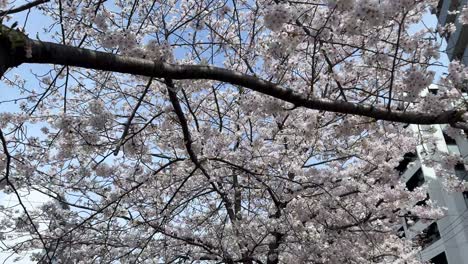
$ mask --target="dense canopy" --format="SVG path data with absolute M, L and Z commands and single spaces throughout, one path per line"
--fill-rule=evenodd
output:
M 450 176 L 450 171 L 461 157 L 436 152 L 434 137 L 430 137 L 431 124 L 446 124 L 448 136 L 461 132 L 458 128 L 466 128 L 466 104 L 462 95 L 468 76 L 468 70 L 456 61 L 444 66 L 439 59 L 441 40 L 437 33 L 450 34 L 454 25 L 438 29 L 421 26 L 422 16 L 438 5 L 436 0 L 306 0 L 302 1 L 240 0 L 81 0 L 37 0 L 27 3 L 20 1 L 0 1 L 2 24 L 0 32 L 0 71 L 3 75 L 1 91 L 14 89 L 17 108 L 11 107 L 11 100 L 0 99 L 0 189 L 18 199 L 18 205 L 0 208 L 0 241 L 22 233 L 28 238 L 8 245 L 9 250 L 23 256 L 31 251 L 34 262 L 46 263 L 420 263 L 417 257 L 418 243 L 401 238 L 396 231 L 404 218 L 436 219 L 443 216 L 443 210 L 430 202 L 415 205 L 427 195 L 423 185 L 409 192 L 399 180 L 398 166 L 405 153 L 414 152 L 417 144 L 425 142 L 424 162 L 435 167 L 450 191 L 463 191 L 466 183 Z M 24 191 L 37 191 L 49 197 L 41 206 L 28 210 L 22 201 Z M 41 34 L 30 34 L 30 27 L 45 24 Z M 437 82 L 438 93 L 428 93 L 426 89 Z M 407 124 L 417 124 L 420 134 L 416 136 Z M 466 7 L 458 20 L 468 23 Z M 435 71 L 443 72 L 441 79 L 435 77 Z

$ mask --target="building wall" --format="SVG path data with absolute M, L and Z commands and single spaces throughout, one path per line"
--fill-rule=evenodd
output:
M 466 50 L 468 43 L 468 25 L 461 25 L 458 21 L 458 14 L 450 14 L 450 10 L 451 11 L 461 10 L 462 7 L 468 4 L 468 0 L 440 0 L 436 12 L 438 19 L 439 25 L 444 26 L 450 23 L 454 23 L 456 27 L 456 31 L 450 34 L 445 34 L 444 36 L 447 41 L 447 48 L 446 52 L 450 60 L 456 59 L 461 61 L 468 62 Z
M 468 263 L 468 193 L 449 193 L 443 188 L 441 180 L 433 169 L 428 167 L 420 162 L 423 154 L 424 144 L 416 149 L 417 158 L 402 174 L 402 181 L 407 183 L 421 170 L 424 177 L 424 181 L 428 186 L 428 195 L 435 204 L 447 208 L 447 216 L 437 221 L 426 222 L 420 220 L 413 223 L 403 222 L 405 236 L 410 239 L 416 239 L 424 232 L 431 234 L 420 253 L 421 259 L 437 264 L 461 264 Z M 448 13 L 452 11 L 461 10 L 462 7 L 468 4 L 468 0 L 440 0 L 435 12 L 438 17 L 438 21 L 441 27 L 453 22 L 457 28 L 454 33 L 442 35 L 447 41 L 447 54 L 450 60 L 458 59 L 468 66 L 468 25 L 463 26 L 458 21 L 458 15 Z M 465 135 L 459 135 L 454 140 L 442 133 L 445 126 L 436 125 L 432 126 L 413 126 L 412 128 L 419 133 L 422 129 L 426 133 L 430 133 L 438 139 L 437 146 L 440 152 L 459 153 L 464 159 L 464 163 L 468 165 L 468 142 Z M 468 172 L 460 169 L 465 166 L 454 168 L 453 173 L 459 177 L 466 177 L 468 181 Z M 427 131 L 430 127 L 433 131 Z
M 432 168 L 428 167 L 420 162 L 425 146 L 423 145 L 417 147 L 417 154 L 418 158 L 413 162 L 409 164 L 407 168 L 401 176 L 402 181 L 407 183 L 421 170 L 424 177 L 424 183 L 428 185 L 428 194 L 431 200 L 439 206 L 447 208 L 447 215 L 443 218 L 435 222 L 433 221 L 428 222 L 423 220 L 419 220 L 412 224 L 404 221 L 403 225 L 406 237 L 409 239 L 416 239 L 424 232 L 432 227 L 437 226 L 438 234 L 434 240 L 423 243 L 423 249 L 420 254 L 422 260 L 428 261 L 432 260 L 441 254 L 445 254 L 446 262 L 442 260 L 435 260 L 434 263 L 443 264 L 443 263 L 454 264 L 459 264 L 468 263 L 468 208 L 467 200 L 463 193 L 449 193 L 443 189 L 441 180 Z M 413 126 L 413 129 L 419 133 L 431 134 L 438 139 L 437 146 L 439 151 L 444 152 L 458 153 L 468 158 L 468 142 L 464 136 L 459 136 L 454 141 L 443 134 L 443 126 L 437 125 L 433 126 Z M 432 128 L 433 132 L 430 132 L 428 128 Z M 455 175 L 455 168 L 453 171 Z

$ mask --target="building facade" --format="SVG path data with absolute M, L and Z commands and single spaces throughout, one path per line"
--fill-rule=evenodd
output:
M 468 25 L 464 25 L 460 24 L 457 18 L 459 16 L 454 11 L 460 11 L 464 6 L 468 4 L 468 0 L 440 0 L 436 9 L 434 12 L 437 16 L 439 25 L 444 26 L 450 23 L 452 23 L 456 26 L 456 30 L 452 33 L 446 33 L 441 35 L 447 40 L 447 47 L 446 52 L 450 60 L 458 60 L 462 61 L 466 65 L 468 65 Z
M 434 169 L 422 164 L 420 157 L 422 157 L 425 146 L 421 144 L 414 153 L 407 153 L 397 169 L 400 171 L 402 181 L 406 183 L 406 187 L 410 190 L 427 183 L 428 189 L 427 199 L 431 199 L 436 205 L 447 208 L 446 216 L 437 221 L 428 221 L 425 219 L 417 219 L 409 217 L 405 217 L 399 232 L 407 238 L 421 242 L 422 248 L 420 255 L 421 259 L 425 261 L 429 261 L 435 264 L 461 264 L 468 263 L 468 193 L 449 193 L 443 188 L 442 183 L 435 173 Z M 436 125 L 432 126 L 412 126 L 419 133 L 430 133 L 437 138 L 437 147 L 439 151 L 460 154 L 468 163 L 468 141 L 464 135 L 460 135 L 454 139 L 450 137 L 443 132 L 444 126 Z M 468 173 L 464 168 L 464 164 L 458 164 L 453 168 L 453 173 L 459 177 L 468 179 Z M 418 202 L 424 204 L 426 200 Z
M 428 185 L 427 199 L 431 199 L 437 205 L 447 208 L 447 213 L 445 217 L 437 221 L 430 221 L 406 217 L 403 223 L 399 233 L 409 239 L 415 239 L 421 242 L 422 248 L 420 255 L 421 259 L 436 264 L 463 264 L 468 263 L 468 192 L 462 193 L 450 193 L 444 190 L 441 180 L 432 168 L 426 166 L 420 162 L 425 146 L 421 144 L 414 153 L 407 153 L 397 169 L 400 171 L 402 181 L 406 183 L 407 189 L 412 190 L 424 184 Z M 450 60 L 459 60 L 468 66 L 468 25 L 462 25 L 457 21 L 458 14 L 453 11 L 461 10 L 463 6 L 468 5 L 468 0 L 440 0 L 434 12 L 437 16 L 439 25 L 444 26 L 452 22 L 456 28 L 455 32 L 442 34 L 447 41 L 447 55 Z M 416 133 L 430 133 L 437 138 L 437 149 L 442 152 L 461 154 L 465 162 L 458 164 L 453 168 L 453 174 L 462 179 L 468 180 L 468 173 L 465 168 L 464 164 L 468 164 L 468 141 L 466 135 L 459 135 L 454 139 L 444 133 L 445 125 L 436 125 L 432 126 L 412 126 Z M 419 202 L 423 203 L 427 200 Z

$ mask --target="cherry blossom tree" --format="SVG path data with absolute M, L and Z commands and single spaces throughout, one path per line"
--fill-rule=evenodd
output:
M 18 243 L 10 249 L 18 253 L 41 249 L 31 257 L 41 263 L 412 263 L 419 263 L 417 256 L 418 244 L 399 237 L 396 230 L 404 217 L 415 215 L 428 220 L 443 217 L 443 210 L 430 203 L 414 205 L 427 197 L 423 186 L 409 192 L 399 180 L 397 167 L 404 153 L 411 152 L 422 139 L 431 142 L 430 138 L 414 137 L 407 124 L 425 125 L 448 124 L 453 134 L 466 128 L 466 103 L 461 95 L 468 76 L 468 69 L 457 62 L 451 63 L 440 81 L 438 94 L 422 92 L 435 81 L 432 67 L 443 67 L 439 59 L 440 43 L 431 27 L 413 33 L 408 28 L 420 22 L 423 14 L 438 4 L 435 0 L 308 0 L 301 1 L 241 0 L 155 0 L 151 1 L 59 0 L 36 0 L 22 5 L 13 1 L 0 1 L 3 23 L 0 34 L 0 70 L 4 82 L 22 94 L 15 99 L 21 111 L 0 112 L 1 170 L 0 187 L 3 192 L 16 195 L 20 203 L 18 208 L 3 208 L 0 229 L 4 234 L 12 231 L 30 234 L 30 239 Z M 50 42 L 28 35 L 29 18 L 22 27 L 11 25 L 10 16 L 37 10 L 53 20 L 44 31 Z M 50 201 L 31 211 L 21 203 L 20 190 L 34 190 L 50 197 Z M 31 80 L 9 72 L 11 68 L 23 69 L 28 64 L 48 64 L 51 70 Z M 456 164 L 461 157 L 446 156 L 427 162 L 442 167 Z M 464 189 L 464 182 L 448 177 L 454 190 Z M 41 128 L 39 133 L 31 132 L 31 127 Z

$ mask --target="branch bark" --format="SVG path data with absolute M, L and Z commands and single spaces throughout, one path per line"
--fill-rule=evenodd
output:
M 18 13 L 32 8 L 42 4 L 51 1 L 49 0 L 38 0 L 31 2 L 15 8 L 9 9 L 11 10 L 0 11 L 0 16 L 4 16 L 10 14 Z
M 17 54 L 0 51 L 0 56 L 8 56 L 15 58 L 5 60 L 14 62 L 7 65 L 7 67 L 13 67 L 23 63 L 52 64 L 79 67 L 90 69 L 123 73 L 176 80 L 193 79 L 200 79 L 213 80 L 243 87 L 293 104 L 297 107 L 303 107 L 309 109 L 364 116 L 380 120 L 413 124 L 449 124 L 456 127 L 467 129 L 468 127 L 461 116 L 467 111 L 460 111 L 454 110 L 437 113 L 391 111 L 382 107 L 339 101 L 333 101 L 315 98 L 309 98 L 290 89 L 286 89 L 276 84 L 257 77 L 227 69 L 212 66 L 190 65 L 179 65 L 158 61 L 154 61 L 138 58 L 121 56 L 109 53 L 80 48 L 48 42 L 37 41 L 29 39 L 27 46 L 32 49 L 31 56 L 26 57 L 24 52 Z M 8 48 L 8 43 L 1 42 L 0 49 Z M 6 58 L 0 58 L 1 64 Z
M 199 168 L 203 175 L 209 180 L 212 187 L 220 196 L 225 206 L 229 218 L 232 222 L 236 222 L 236 215 L 233 210 L 233 206 L 231 201 L 228 196 L 224 191 L 224 187 L 220 182 L 216 183 L 212 182 L 212 177 L 205 168 L 202 164 L 194 150 L 192 146 L 193 142 L 189 128 L 188 123 L 178 99 L 175 90 L 174 82 L 170 79 L 165 79 L 165 81 L 170 101 L 179 120 L 182 129 L 185 146 L 191 160 L 195 164 L 196 168 Z

